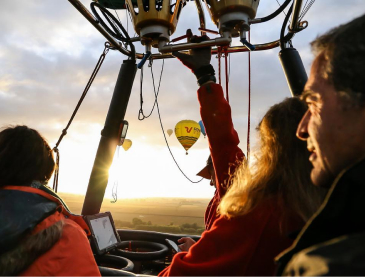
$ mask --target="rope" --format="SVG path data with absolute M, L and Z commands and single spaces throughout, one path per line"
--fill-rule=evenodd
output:
M 229 62 L 228 60 L 229 64 L 229 72 L 228 76 L 230 79 L 231 65 L 231 57 L 229 54 Z
M 227 48 L 225 48 L 225 71 L 226 77 L 225 75 L 226 79 L 226 99 L 229 104 L 229 80 L 228 63 L 228 55 L 229 55 L 227 51 Z
M 56 154 L 56 167 L 54 177 L 54 179 L 53 189 L 56 193 L 58 189 L 58 185 L 59 169 L 59 163 L 60 159 L 59 150 L 56 148 L 53 149 L 53 150 Z
M 251 51 L 248 51 L 248 121 L 247 140 L 247 161 L 249 161 L 250 157 L 250 120 L 251 102 Z M 250 30 L 248 33 L 248 40 L 250 43 Z
M 281 7 L 281 5 L 278 0 L 275 1 L 278 3 L 279 7 Z M 283 12 L 286 17 L 286 14 L 284 10 L 283 11 Z
M 220 86 L 221 84 L 221 56 L 222 52 L 221 51 L 221 47 L 218 47 L 218 57 L 217 55 L 218 61 L 218 69 L 219 81 Z
M 114 182 L 112 190 L 112 194 L 113 200 L 109 202 L 111 202 L 113 204 L 117 202 L 118 198 L 117 197 L 118 187 L 119 181 L 118 183 L 118 179 L 117 177 L 115 181 L 114 179 Z M 119 162 L 119 157 L 120 147 L 119 145 L 117 148 L 117 159 Z
M 164 66 L 164 61 L 163 59 L 163 63 L 160 76 L 158 88 L 157 93 L 157 95 L 155 95 L 155 100 L 152 108 L 150 112 L 146 117 L 143 110 L 143 68 L 144 67 L 141 68 L 140 81 L 140 109 L 138 115 L 138 119 L 141 121 L 151 116 L 154 110 L 155 106 L 157 102 L 157 98 L 160 90 L 161 80 L 163 72 Z M 152 71 L 152 67 L 153 61 L 151 58 L 148 66 L 151 68 L 151 72 Z M 153 71 L 152 73 L 152 79 L 153 77 Z M 154 78 L 153 81 L 154 83 Z
M 308 0 L 307 0 L 302 11 L 302 12 L 299 17 L 298 21 L 300 22 L 303 18 L 305 15 L 309 10 L 313 4 L 314 4 L 315 0 L 311 0 L 308 4 L 307 6 L 307 4 Z
M 106 56 L 110 49 L 114 49 L 110 44 L 109 42 L 105 42 L 105 47 L 96 65 L 86 86 L 76 106 L 68 123 L 64 129 L 63 128 L 62 133 L 59 138 L 53 150 L 56 154 L 56 166 L 54 178 L 53 189 L 56 193 L 58 189 L 59 165 L 60 156 L 58 148 L 63 138 L 67 133 L 67 131 L 71 124 L 78 111 L 92 84 Z
M 163 70 L 164 64 L 164 59 L 163 62 L 162 67 L 159 84 L 157 92 L 156 91 L 155 85 L 153 72 L 151 63 L 151 72 L 153 83 L 154 92 L 155 96 L 155 101 L 157 109 L 159 119 L 161 128 L 163 133 L 166 144 L 173 160 L 180 171 L 184 176 L 184 177 L 192 183 L 197 183 L 201 182 L 204 178 L 202 178 L 198 181 L 192 181 L 182 170 L 174 157 L 174 156 L 169 146 L 165 133 L 162 122 L 159 106 L 157 99 L 160 87 L 161 82 L 161 78 Z

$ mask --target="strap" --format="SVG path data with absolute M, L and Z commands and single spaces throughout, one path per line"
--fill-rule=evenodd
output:
M 198 80 L 198 85 L 201 86 L 205 83 L 209 81 L 217 82 L 216 81 L 216 77 L 213 75 L 206 75 L 204 76 Z
M 210 63 L 209 65 L 203 66 L 194 71 L 194 73 L 199 81 L 200 77 L 201 78 L 206 75 L 215 75 L 215 71 L 212 65 Z

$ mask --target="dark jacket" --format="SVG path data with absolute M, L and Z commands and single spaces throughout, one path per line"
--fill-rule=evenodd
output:
M 277 258 L 279 264 L 278 275 L 338 275 L 365 275 L 365 158 L 358 163 L 345 170 L 340 173 L 334 182 L 324 202 L 315 215 L 311 218 L 303 229 L 293 245 Z

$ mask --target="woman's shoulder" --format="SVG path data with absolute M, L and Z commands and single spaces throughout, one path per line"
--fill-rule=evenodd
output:
M 266 227 L 271 228 L 276 227 L 287 230 L 289 232 L 298 229 L 302 227 L 304 223 L 302 219 L 298 216 L 289 211 L 285 211 L 280 204 L 279 200 L 271 198 L 263 201 L 246 214 L 240 216 L 232 217 L 228 218 L 227 216 L 221 215 L 216 219 L 213 225 L 212 229 L 216 229 L 218 228 L 224 230 L 233 228 L 238 227 L 236 228 L 262 229 Z

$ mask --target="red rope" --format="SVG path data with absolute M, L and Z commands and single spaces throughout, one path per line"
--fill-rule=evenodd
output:
M 247 141 L 247 159 L 249 162 L 250 154 L 250 120 L 251 102 L 251 51 L 248 51 L 248 122 Z M 248 33 L 248 42 L 250 42 L 250 30 Z
M 218 65 L 219 81 L 220 86 L 221 84 L 221 47 L 218 47 Z
M 226 99 L 229 104 L 229 82 L 228 67 L 228 63 L 227 58 L 228 60 L 228 55 L 227 48 L 225 48 L 225 69 L 226 77 L 225 75 L 226 79 Z

